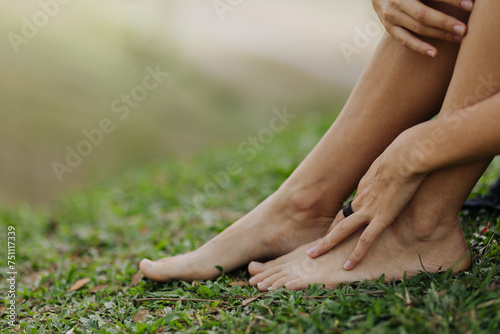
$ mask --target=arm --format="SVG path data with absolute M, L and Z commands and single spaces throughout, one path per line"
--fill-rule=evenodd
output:
M 332 225 L 333 229 L 312 248 L 308 252 L 309 256 L 316 257 L 326 252 L 363 226 L 367 225 L 354 249 L 343 268 L 350 270 L 359 264 L 377 238 L 399 215 L 412 198 L 428 174 L 441 168 L 474 162 L 500 154 L 500 93 L 499 93 L 475 105 L 418 125 L 402 133 L 372 165 L 359 184 L 358 191 L 353 202 L 354 213 L 345 219 L 340 211 Z
M 422 175 L 441 168 L 478 161 L 500 154 L 500 92 L 475 105 L 416 126 L 404 132 L 398 140 L 398 144 L 394 154 L 399 154 L 405 161 L 410 173 L 416 175 Z M 419 159 L 415 156 L 424 154 L 426 159 Z

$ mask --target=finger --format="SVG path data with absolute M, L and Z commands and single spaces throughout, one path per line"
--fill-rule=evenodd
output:
M 341 209 L 337 214 L 334 220 L 328 229 L 326 234 L 329 234 L 335 227 L 339 222 L 346 218 L 343 211 L 345 210 L 343 209 Z M 353 204 L 354 200 L 350 202 L 351 204 L 351 209 L 354 211 L 352 204 Z
M 461 37 L 465 36 L 466 30 L 466 25 L 456 18 L 448 15 L 442 12 L 427 6 L 418 1 L 406 1 L 401 3 L 401 11 L 405 13 L 421 24 L 416 26 L 416 30 L 423 30 L 423 26 L 433 27 Z M 419 34 L 423 34 L 419 31 L 414 30 L 409 27 L 403 26 Z
M 340 210 L 333 221 L 328 230 L 326 234 L 330 233 L 334 228 L 341 220 L 345 219 L 344 215 L 342 210 Z
M 472 10 L 474 3 L 473 5 L 473 1 L 469 0 L 435 0 L 433 1 L 447 3 L 454 6 L 470 12 Z
M 318 240 L 314 247 L 313 247 L 306 252 L 311 258 L 315 258 L 325 253 L 331 249 L 350 235 L 359 229 L 362 226 L 367 224 L 367 220 L 359 215 L 353 214 L 347 218 L 340 221 L 331 232 L 324 237 Z
M 363 232 L 360 237 L 355 248 L 348 258 L 343 267 L 346 270 L 350 270 L 357 266 L 365 256 L 375 241 L 385 229 L 387 225 L 380 222 L 373 220 L 367 227 Z
M 409 31 L 403 28 L 397 26 L 393 26 L 389 32 L 398 40 L 402 43 L 402 45 L 407 47 L 410 49 L 423 55 L 429 56 L 433 58 L 437 56 L 437 49 L 429 43 L 424 42 L 410 33 Z
M 411 31 L 421 36 L 429 37 L 452 42 L 461 42 L 462 38 L 456 34 L 448 32 L 444 30 L 425 25 L 419 22 L 407 14 L 404 14 L 399 16 L 394 22 L 395 25 L 408 28 Z

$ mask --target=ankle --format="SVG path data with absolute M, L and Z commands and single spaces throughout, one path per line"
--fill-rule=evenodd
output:
M 407 207 L 398 219 L 411 234 L 412 239 L 416 241 L 424 241 L 436 240 L 446 236 L 448 234 L 454 232 L 458 227 L 460 230 L 460 221 L 455 213 L 448 212 L 442 208 L 423 208 L 421 205 L 416 207 Z
M 433 218 L 413 215 L 409 215 L 406 212 L 398 217 L 397 221 L 390 227 L 390 240 L 396 240 L 402 253 L 410 254 L 412 256 L 418 255 L 425 264 L 426 270 L 433 271 L 444 270 L 451 268 L 454 273 L 464 270 L 470 267 L 471 260 L 466 241 L 461 228 L 460 221 L 457 216 L 441 218 L 438 215 Z
M 297 187 L 280 189 L 286 202 L 287 211 L 291 214 L 297 216 L 311 217 L 322 216 L 329 216 L 334 217 L 336 213 L 340 210 L 342 204 L 341 201 L 336 201 L 332 199 L 330 194 L 326 194 L 319 189 L 305 186 L 307 187 Z

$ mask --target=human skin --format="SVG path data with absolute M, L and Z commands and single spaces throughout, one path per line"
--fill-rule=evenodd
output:
M 357 213 L 344 220 L 343 214 L 338 214 L 328 235 L 308 252 L 312 257 L 316 257 L 335 246 L 348 235 L 354 232 L 364 225 L 368 225 L 352 255 L 346 260 L 345 269 L 353 269 L 368 252 L 370 247 L 383 230 L 394 221 L 430 173 L 448 167 L 473 171 L 476 165 L 481 172 L 484 165 L 500 152 L 500 132 L 497 127 L 500 122 L 500 97 L 497 93 L 500 88 L 500 75 L 493 64 L 500 51 L 496 39 L 500 34 L 500 29 L 489 29 L 486 24 L 494 24 L 494 15 L 487 15 L 483 20 L 477 19 L 477 13 L 470 24 L 474 30 L 463 44 L 452 81 L 439 118 L 423 123 L 403 132 L 372 165 L 360 183 L 357 194 L 352 204 Z M 477 4 L 483 12 L 486 6 L 482 1 Z M 487 55 L 478 52 L 488 49 Z M 460 86 L 471 86 L 468 90 Z M 457 90 L 464 94 L 455 94 Z M 424 148 L 423 143 L 427 145 L 429 149 Z
M 228 272 L 253 260 L 272 259 L 292 251 L 298 247 L 324 236 L 337 212 L 373 162 L 397 136 L 407 129 L 431 118 L 439 111 L 451 78 L 458 49 L 458 44 L 437 40 L 432 42 L 439 48 L 440 56 L 434 59 L 422 56 L 403 46 L 391 36 L 385 36 L 372 60 L 357 84 L 338 118 L 313 150 L 276 192 L 250 212 L 202 247 L 188 254 L 165 258 L 154 262 L 144 259 L 139 266 L 147 278 L 159 281 L 178 279 L 190 280 L 213 278 L 221 273 L 214 266 L 222 266 Z M 460 9 L 449 13 L 465 21 L 467 16 Z
M 372 0 L 373 6 L 386 30 L 390 34 L 397 40 L 410 49 L 416 52 L 432 57 L 436 57 L 438 53 L 438 49 L 431 43 L 422 39 L 421 37 L 429 37 L 452 42 L 461 42 L 467 31 L 467 26 L 457 18 L 447 13 L 447 7 L 453 6 L 469 12 L 473 9 L 473 2 L 470 0 L 447 0 L 427 1 L 405 0 Z
M 262 290 L 284 286 L 293 289 L 305 288 L 308 283 L 320 282 L 332 287 L 342 281 L 351 281 L 363 278 L 376 278 L 377 274 L 385 273 L 392 278 L 402 278 L 405 270 L 409 277 L 417 272 L 416 254 L 421 255 L 428 271 L 452 269 L 454 272 L 468 268 L 467 252 L 459 245 L 460 223 L 456 216 L 468 194 L 491 160 L 493 156 L 500 153 L 500 133 L 497 128 L 500 123 L 500 66 L 495 62 L 500 51 L 497 41 L 500 36 L 500 29 L 494 25 L 500 17 L 500 2 L 477 0 L 468 24 L 469 31 L 461 46 L 451 81 L 438 118 L 413 127 L 403 132 L 372 165 L 360 184 L 353 205 L 355 213 L 345 219 L 340 211 L 328 235 L 317 242 L 305 246 L 288 255 L 286 259 L 279 259 L 265 264 L 252 262 L 248 268 L 254 276 L 251 282 Z M 314 261 L 333 264 L 325 269 L 320 264 L 314 272 L 299 269 L 314 267 Z M 401 251 L 396 259 L 391 252 Z M 422 144 L 426 140 L 428 149 L 424 150 Z M 304 255 L 308 248 L 311 258 Z M 451 249 L 457 253 L 453 256 L 449 253 Z M 348 270 L 340 269 L 341 264 Z M 452 234 L 455 240 L 450 242 Z

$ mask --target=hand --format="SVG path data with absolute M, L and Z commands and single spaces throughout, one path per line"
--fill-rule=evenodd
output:
M 372 0 L 373 6 L 383 25 L 389 33 L 403 44 L 412 50 L 427 56 L 433 57 L 437 56 L 437 49 L 429 43 L 424 42 L 410 32 L 423 36 L 435 38 L 447 41 L 461 42 L 466 33 L 467 26 L 459 20 L 430 7 L 417 0 Z M 471 11 L 473 6 L 472 0 L 435 0 L 435 1 L 449 4 L 460 8 L 466 11 Z
M 377 238 L 388 226 L 392 224 L 414 195 L 426 176 L 414 174 L 407 169 L 402 169 L 399 160 L 399 153 L 390 150 L 391 145 L 372 165 L 359 184 L 357 193 L 352 203 L 354 213 L 345 219 L 342 210 L 338 213 L 326 236 L 319 240 L 314 247 L 307 252 L 310 257 L 315 258 L 326 252 L 365 225 L 368 225 L 361 235 L 355 248 L 344 265 L 344 269 L 349 270 L 359 264 Z

